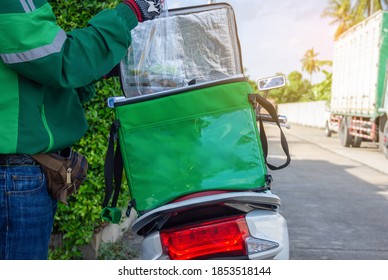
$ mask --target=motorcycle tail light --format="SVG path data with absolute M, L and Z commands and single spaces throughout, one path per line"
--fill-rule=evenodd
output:
M 241 256 L 247 255 L 247 249 L 245 240 L 249 235 L 248 227 L 243 216 L 231 217 L 214 220 L 184 227 L 164 230 L 160 233 L 163 250 L 171 259 L 178 260 L 198 259 L 222 257 Z

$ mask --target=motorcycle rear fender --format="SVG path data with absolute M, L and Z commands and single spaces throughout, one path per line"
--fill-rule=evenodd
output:
M 289 259 L 289 243 L 287 225 L 285 220 L 278 212 L 263 210 L 253 210 L 246 215 L 246 219 L 251 237 L 253 237 L 278 243 L 280 245 L 273 249 L 260 253 L 249 255 L 248 258 L 252 260 L 267 259 Z M 148 260 L 165 259 L 169 259 L 163 252 L 161 244 L 159 231 L 155 230 L 144 238 L 142 244 L 141 255 L 142 259 Z

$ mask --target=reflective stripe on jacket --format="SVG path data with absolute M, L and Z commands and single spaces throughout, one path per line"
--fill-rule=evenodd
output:
M 112 69 L 124 56 L 131 42 L 130 32 L 137 24 L 136 16 L 126 4 L 120 4 L 114 9 L 103 11 L 90 20 L 87 27 L 66 33 L 58 26 L 50 5 L 44 0 L 0 0 L 0 7 L 0 154 L 24 153 L 32 154 L 57 150 L 75 143 L 83 136 L 87 129 L 87 125 L 78 92 L 88 92 L 93 91 L 91 85 Z

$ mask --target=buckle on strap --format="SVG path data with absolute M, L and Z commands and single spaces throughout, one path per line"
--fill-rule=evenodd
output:
M 101 214 L 102 219 L 108 222 L 110 222 L 114 224 L 118 224 L 120 222 L 122 214 L 120 209 L 119 209 L 115 207 L 104 207 Z

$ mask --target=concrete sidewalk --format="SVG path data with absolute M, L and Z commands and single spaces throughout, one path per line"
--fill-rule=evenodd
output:
M 382 152 L 378 148 L 378 143 L 366 142 L 362 142 L 361 147 L 357 148 L 349 147 L 350 148 L 342 147 L 336 133 L 331 137 L 326 137 L 323 129 L 321 129 L 291 124 L 291 129 L 282 128 L 285 135 L 290 134 L 297 138 L 314 144 L 320 147 L 363 164 L 388 175 L 388 161 Z M 278 135 L 278 127 L 271 125 L 266 125 L 266 130 L 268 134 Z

